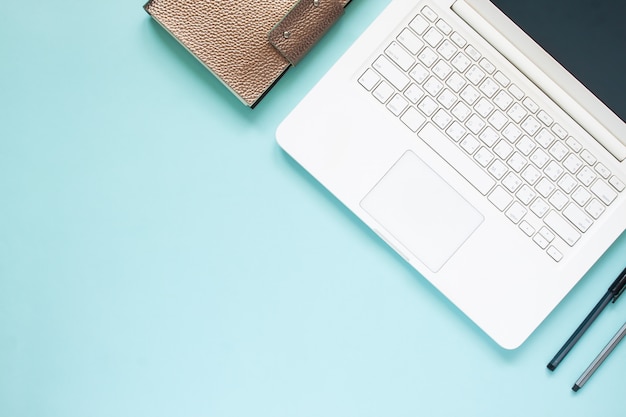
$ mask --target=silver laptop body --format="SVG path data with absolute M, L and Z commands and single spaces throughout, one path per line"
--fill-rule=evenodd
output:
M 626 125 L 488 0 L 394 0 L 276 130 L 278 144 L 503 348 L 518 348 L 626 228 Z

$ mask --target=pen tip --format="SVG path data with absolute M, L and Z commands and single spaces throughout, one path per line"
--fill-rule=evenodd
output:
M 547 366 L 547 367 L 550 371 L 554 371 L 556 368 L 556 367 L 553 363 L 549 363 Z
M 579 387 L 576 383 L 572 388 L 573 391 L 576 392 L 580 389 L 580 385 Z

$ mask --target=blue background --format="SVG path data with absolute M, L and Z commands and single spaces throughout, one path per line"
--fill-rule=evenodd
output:
M 137 1 L 3 1 L 0 14 L 0 416 L 449 416 L 621 416 L 626 370 L 626 343 L 621 345 L 582 390 L 575 395 L 569 387 L 626 319 L 626 301 L 611 305 L 554 374 L 544 366 L 625 265 L 626 235 L 622 236 L 521 349 L 510 351 L 500 349 L 281 150 L 273 140 L 276 126 L 389 1 L 355 0 L 342 20 L 296 68 L 291 69 L 254 111 L 246 108 L 147 15 Z

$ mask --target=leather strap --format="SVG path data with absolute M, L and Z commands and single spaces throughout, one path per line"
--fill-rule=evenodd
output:
M 299 0 L 285 16 L 269 33 L 269 41 L 291 65 L 296 65 L 342 15 L 345 7 L 351 0 Z

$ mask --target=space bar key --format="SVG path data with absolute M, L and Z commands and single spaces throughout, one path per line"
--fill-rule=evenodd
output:
M 446 161 L 462 176 L 472 184 L 478 191 L 484 195 L 488 193 L 495 184 L 495 181 L 486 173 L 471 159 L 446 136 L 432 124 L 428 123 L 418 134 L 421 139 L 427 144 Z

